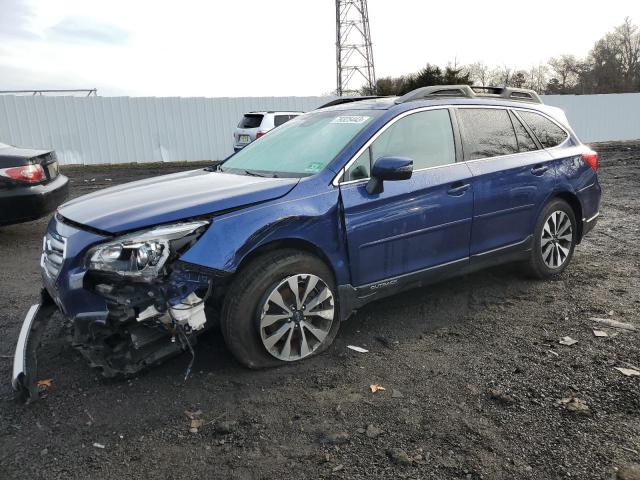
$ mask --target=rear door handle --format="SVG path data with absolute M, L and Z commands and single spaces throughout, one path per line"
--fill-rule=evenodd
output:
M 470 189 L 471 185 L 469 184 L 464 184 L 461 182 L 454 182 L 450 187 L 448 191 L 447 190 L 448 195 L 455 196 L 459 196 L 463 195 L 466 191 Z
M 531 169 L 531 173 L 537 176 L 540 176 L 544 174 L 549 168 L 549 166 L 545 165 L 536 165 Z

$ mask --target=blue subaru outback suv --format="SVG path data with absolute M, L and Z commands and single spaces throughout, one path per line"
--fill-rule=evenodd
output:
M 182 351 L 192 352 L 199 334 L 218 324 L 230 350 L 246 367 L 266 367 L 307 358 L 326 349 L 337 334 L 340 323 L 362 305 L 399 291 L 499 263 L 517 261 L 539 279 L 559 274 L 568 266 L 576 246 L 597 221 L 600 197 L 597 154 L 579 142 L 561 110 L 543 105 L 535 92 L 520 89 L 441 86 L 418 89 L 398 98 L 352 99 L 299 116 L 243 149 L 218 166 L 159 177 L 110 188 L 72 200 L 61 207 L 50 222 L 43 243 L 41 266 L 44 287 L 39 302 L 28 311 L 19 337 L 14 363 L 13 386 L 28 396 L 34 396 L 35 351 L 47 319 L 57 310 L 73 326 L 73 345 L 106 376 L 133 374 Z

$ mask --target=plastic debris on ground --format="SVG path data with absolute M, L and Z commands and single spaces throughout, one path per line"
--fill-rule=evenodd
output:
M 640 479 L 640 464 L 630 464 L 624 466 L 618 470 L 616 477 L 617 480 L 635 480 Z
M 411 465 L 413 461 L 403 449 L 397 448 L 391 448 L 386 451 L 387 455 L 392 462 L 398 465 L 405 466 Z
M 192 419 L 190 423 L 190 427 L 189 431 L 192 433 L 197 433 L 202 426 L 203 426 L 204 422 L 202 419 Z
M 347 348 L 360 353 L 366 353 L 370 350 L 365 349 L 361 347 L 352 345 L 348 345 Z
M 371 384 L 369 387 L 369 388 L 372 393 L 375 393 L 379 391 L 385 391 L 386 389 L 386 388 L 378 384 Z
M 105 445 L 104 445 L 100 443 L 95 442 L 94 444 L 93 442 L 93 447 L 101 449 L 105 449 Z
M 199 429 L 203 427 L 205 421 L 201 418 L 202 412 L 200 409 L 195 411 L 185 411 L 184 413 L 190 421 L 190 425 L 189 429 L 190 433 L 198 433 Z
M 591 317 L 590 320 L 593 321 L 604 324 L 610 327 L 615 328 L 631 331 L 636 331 L 637 327 L 634 325 L 616 320 L 612 319 L 605 318 Z
M 571 412 L 578 413 L 587 413 L 591 410 L 584 400 L 571 396 L 573 397 L 564 398 L 558 401 L 560 404 L 565 405 L 566 409 Z
M 632 368 L 617 367 L 613 367 L 621 373 L 626 376 L 640 376 L 640 371 Z
M 493 388 L 488 389 L 488 394 L 490 398 L 499 402 L 506 405 L 512 405 L 518 402 L 517 401 L 516 398 L 509 394 L 499 389 Z
M 577 343 L 578 343 L 578 341 L 568 336 L 564 336 L 559 342 L 560 344 L 568 346 L 571 346 Z
M 600 330 L 598 330 L 594 329 L 593 332 L 594 336 L 599 337 L 608 337 L 608 336 L 607 332 Z

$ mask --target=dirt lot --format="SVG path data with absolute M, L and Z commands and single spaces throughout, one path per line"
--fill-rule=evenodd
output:
M 27 407 L 13 403 L 9 382 L 11 358 L 23 315 L 37 296 L 40 284 L 38 261 L 45 221 L 0 229 L 0 325 L 4 326 L 0 350 L 0 478 L 211 478 L 266 479 L 270 478 L 613 479 L 619 467 L 640 462 L 640 377 L 626 377 L 614 368 L 640 364 L 640 331 L 608 329 L 609 338 L 595 338 L 590 317 L 607 317 L 640 325 L 640 143 L 598 144 L 601 153 L 602 217 L 594 232 L 579 247 L 569 269 L 555 281 L 540 282 L 524 278 L 515 266 L 501 267 L 411 292 L 369 306 L 345 323 L 333 347 L 323 356 L 295 365 L 258 373 L 241 368 L 230 356 L 218 334 L 211 334 L 198 345 L 194 373 L 185 384 L 182 379 L 190 356 L 184 355 L 130 381 L 106 381 L 98 378 L 68 344 L 53 321 L 41 357 L 41 377 L 54 379 L 46 399 Z M 74 196 L 120 182 L 187 168 L 183 166 L 148 166 L 132 168 L 67 168 Z M 201 410 L 205 425 L 196 433 L 190 433 L 185 411 Z M 580 402 L 558 403 L 574 396 L 586 402 L 587 412 L 571 411 Z M 566 335 L 579 341 L 571 347 L 557 343 Z M 352 343 L 371 350 L 359 354 L 345 348 Z M 381 384 L 387 390 L 371 393 L 370 384 Z

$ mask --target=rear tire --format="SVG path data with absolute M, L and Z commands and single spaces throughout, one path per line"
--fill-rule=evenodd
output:
M 534 233 L 533 244 L 530 258 L 527 265 L 529 273 L 534 277 L 542 279 L 561 274 L 571 261 L 577 238 L 577 224 L 574 212 L 570 205 L 562 199 L 554 199 L 547 204 L 539 216 Z
M 272 367 L 314 356 L 327 349 L 337 334 L 340 322 L 336 290 L 332 272 L 321 260 L 309 254 L 295 250 L 281 250 L 268 253 L 254 260 L 237 274 L 228 291 L 222 308 L 221 327 L 226 344 L 238 361 L 250 368 Z

